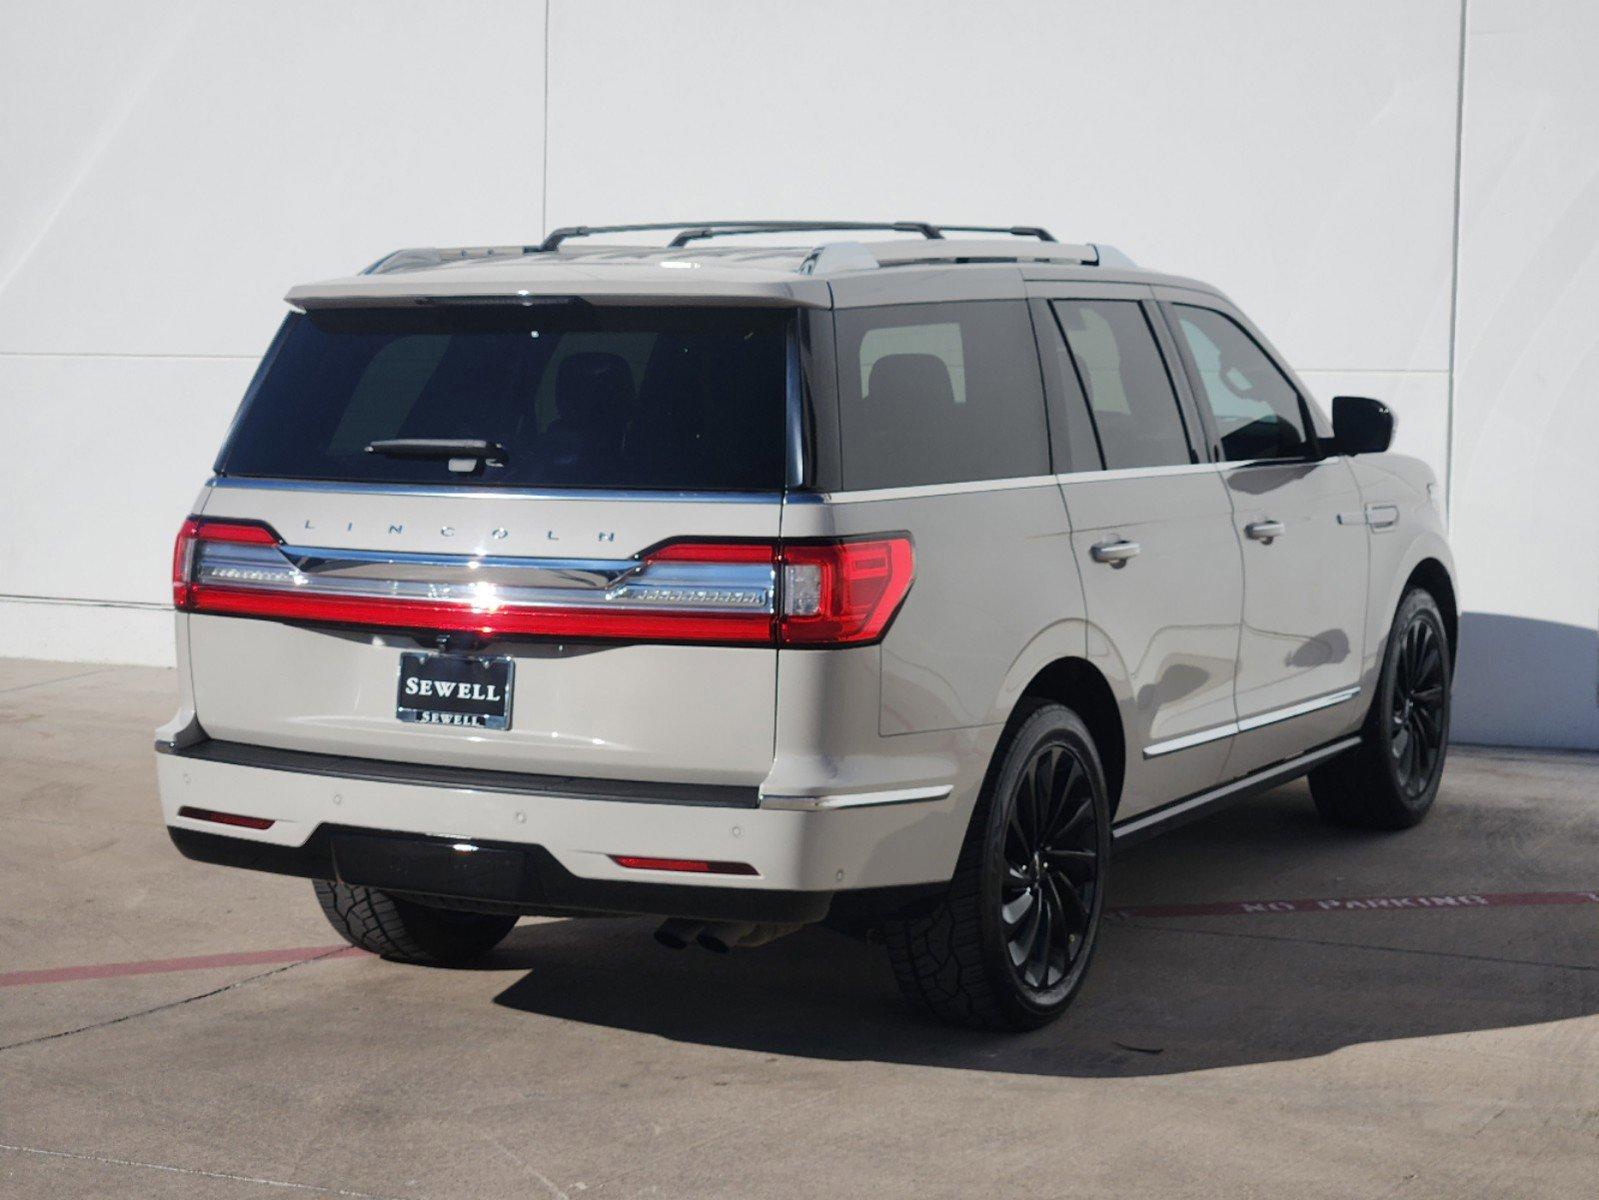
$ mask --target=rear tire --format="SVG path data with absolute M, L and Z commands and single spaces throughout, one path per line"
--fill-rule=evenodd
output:
M 434 907 L 370 887 L 317 880 L 314 888 L 323 913 L 338 934 L 353 945 L 394 961 L 431 965 L 444 965 L 468 961 L 490 952 L 510 931 L 517 922 L 516 916 L 474 913 Z
M 1109 808 L 1104 773 L 1090 733 L 1077 715 L 1059 704 L 1027 700 L 1003 735 L 970 825 L 948 892 L 929 915 L 887 922 L 883 933 L 899 987 L 914 1004 L 951 1023 L 1017 1031 L 1039 1027 L 1059 1017 L 1079 991 L 1096 943 L 1104 899 L 1110 846 Z
M 1405 594 L 1396 613 L 1361 744 L 1309 773 L 1310 792 L 1320 815 L 1329 822 L 1347 827 L 1378 830 L 1403 830 L 1421 822 L 1437 797 L 1448 745 L 1452 669 L 1446 625 L 1432 595 L 1416 587 Z

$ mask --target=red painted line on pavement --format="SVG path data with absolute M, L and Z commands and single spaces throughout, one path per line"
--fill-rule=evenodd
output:
M 1171 918 L 1195 916 L 1262 915 L 1293 913 L 1447 910 L 1476 909 L 1497 907 L 1599 905 L 1599 891 L 1561 892 L 1436 894 L 1244 901 L 1123 907 L 1107 910 L 1107 915 L 1116 918 Z
M 100 964 L 0 973 L 0 987 L 101 979 L 214 968 L 290 963 L 311 959 L 343 958 L 367 953 L 355 947 L 340 943 L 332 945 L 192 956 L 142 961 Z
M 1454 910 L 1501 907 L 1599 905 L 1599 891 L 1439 894 L 1213 902 L 1209 903 L 1120 907 L 1105 911 L 1112 919 L 1160 919 L 1198 916 L 1269 915 L 1286 913 Z M 227 967 L 264 965 L 351 957 L 367 954 L 358 948 L 343 944 L 206 955 L 0 973 L 0 987 L 66 982 Z

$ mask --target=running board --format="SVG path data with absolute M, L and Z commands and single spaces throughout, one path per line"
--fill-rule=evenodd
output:
M 1295 779 L 1319 764 L 1358 745 L 1362 739 L 1358 736 L 1350 736 L 1263 769 L 1247 776 L 1116 823 L 1112 828 L 1113 843 L 1118 849 L 1134 845 L 1155 834 L 1179 826 L 1229 804 Z

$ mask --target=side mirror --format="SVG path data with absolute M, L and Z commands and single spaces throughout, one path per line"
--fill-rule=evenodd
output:
M 1391 444 L 1395 427 L 1395 419 L 1391 410 L 1381 401 L 1365 397 L 1339 396 L 1332 400 L 1332 418 L 1336 452 L 1346 454 L 1379 453 L 1386 451 Z

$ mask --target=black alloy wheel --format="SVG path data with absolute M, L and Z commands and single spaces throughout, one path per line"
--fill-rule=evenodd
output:
M 1106 891 L 1111 841 L 1109 794 L 1097 747 L 1081 717 L 1061 704 L 1028 697 L 1021 702 L 997 745 L 948 889 L 934 909 L 888 921 L 882 929 L 899 987 L 910 1000 L 944 1020 L 977 1027 L 1018 1030 L 1037 1028 L 1059 1017 L 1079 992 L 1096 946 Z
M 1390 717 L 1390 748 L 1397 783 L 1407 798 L 1419 798 L 1431 784 L 1444 747 L 1446 687 L 1444 649 L 1432 623 L 1418 613 L 1403 631 L 1397 654 Z
M 1063 981 L 1086 948 L 1097 905 L 1099 884 L 1098 817 L 1088 773 L 1083 761 L 1067 744 L 1047 743 L 1039 748 L 1019 777 L 1010 803 L 1003 844 L 1004 873 L 999 888 L 1000 916 L 1010 963 L 1021 986 L 1045 995 Z
M 1434 597 L 1423 588 L 1411 588 L 1399 603 L 1359 745 L 1314 769 L 1309 776 L 1311 794 L 1319 813 L 1328 821 L 1351 828 L 1397 830 L 1413 827 L 1425 817 L 1436 799 L 1442 779 L 1450 728 L 1450 694 L 1453 664 L 1448 627 Z

